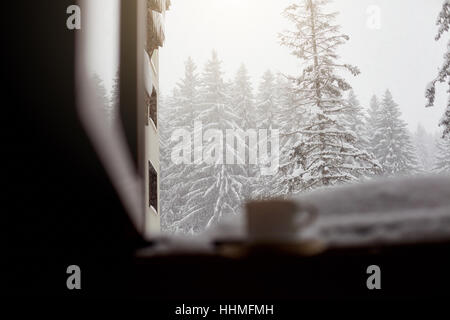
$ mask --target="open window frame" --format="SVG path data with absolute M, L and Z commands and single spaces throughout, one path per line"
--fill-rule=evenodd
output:
M 159 137 L 157 116 L 159 91 L 159 49 L 164 43 L 164 11 L 170 7 L 170 0 L 119 0 L 119 38 L 118 115 L 116 123 L 112 126 L 105 121 L 105 116 L 96 105 L 94 89 L 89 85 L 90 73 L 86 63 L 94 49 L 88 40 L 88 30 L 80 32 L 77 38 L 77 83 L 79 96 L 78 109 L 82 122 L 94 145 L 109 176 L 137 231 L 149 240 L 160 233 L 159 177 L 160 173 L 159 156 Z M 90 3 L 85 0 L 78 0 L 82 8 L 89 9 Z

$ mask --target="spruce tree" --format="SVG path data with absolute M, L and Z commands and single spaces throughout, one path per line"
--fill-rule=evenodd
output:
M 256 113 L 255 104 L 252 85 L 248 73 L 246 66 L 243 63 L 238 70 L 235 77 L 233 85 L 232 94 L 232 101 L 236 114 L 240 119 L 239 123 L 239 127 L 244 130 L 252 128 L 255 128 L 256 122 Z
M 166 232 L 175 232 L 172 228 L 173 223 L 180 218 L 178 208 L 177 210 L 178 198 L 174 201 L 172 192 L 175 182 L 172 178 L 173 174 L 177 174 L 179 170 L 174 170 L 171 158 L 172 147 L 171 134 L 177 127 L 173 127 L 174 124 L 171 117 L 173 115 L 175 108 L 175 98 L 177 94 L 175 89 L 172 96 L 164 97 L 160 97 L 158 115 L 160 146 L 160 191 L 161 229 Z M 179 196 L 177 193 L 175 197 Z
M 366 125 L 365 120 L 366 116 L 362 107 L 353 90 L 350 90 L 348 94 L 347 103 L 347 108 L 345 109 L 344 118 L 347 127 L 356 137 L 355 146 L 362 150 L 367 150 L 369 146 L 368 138 L 365 126 Z
M 276 128 L 278 125 L 276 119 L 278 111 L 278 102 L 279 98 L 277 92 L 276 81 L 275 77 L 271 71 L 267 70 L 263 75 L 260 83 L 258 88 L 257 101 L 256 113 L 257 117 L 257 128 L 263 128 L 267 129 Z
M 369 136 L 367 131 L 365 119 L 367 118 L 353 90 L 351 89 L 348 94 L 347 101 L 346 100 L 347 106 L 344 111 L 343 115 L 343 119 L 345 123 L 345 127 L 356 137 L 354 144 L 356 148 L 370 155 L 368 159 L 364 159 L 363 161 L 357 160 L 356 161 L 360 166 L 364 166 L 364 162 L 368 161 L 370 163 L 374 166 L 374 169 L 360 172 L 355 172 L 355 175 L 360 179 L 364 179 L 380 172 L 380 165 L 370 150 Z M 355 163 L 355 159 L 349 158 L 349 164 Z
M 427 132 L 423 126 L 419 123 L 413 137 L 415 149 L 416 149 L 417 158 L 420 170 L 424 172 L 430 172 L 433 167 L 433 148 L 434 140 L 432 136 Z
M 437 141 L 437 150 L 436 157 L 434 165 L 434 172 L 441 174 L 450 174 L 450 137 L 444 137 L 446 138 L 442 138 Z
M 365 134 L 368 138 L 368 151 L 373 154 L 375 154 L 375 147 L 380 142 L 375 139 L 377 138 L 375 134 L 377 129 L 377 124 L 379 120 L 381 110 L 379 102 L 377 96 L 373 95 L 370 101 L 369 109 L 367 110 L 365 131 L 367 132 Z
M 447 37 L 447 51 L 444 55 L 444 60 L 443 64 L 439 69 L 437 77 L 430 82 L 426 90 L 425 95 L 427 99 L 427 107 L 433 106 L 435 99 L 436 83 L 442 83 L 447 82 L 448 88 L 447 93 L 449 94 L 448 96 L 446 110 L 443 115 L 439 124 L 441 126 L 444 128 L 443 132 L 443 136 L 450 136 L 450 37 Z M 438 32 L 435 38 L 436 41 L 440 40 L 442 36 L 448 32 L 450 28 L 450 0 L 445 0 L 443 4 L 442 9 L 439 14 L 437 19 L 436 24 L 439 27 Z
M 199 232 L 211 226 L 227 215 L 233 215 L 237 214 L 242 197 L 243 185 L 247 182 L 245 168 L 241 165 L 230 165 L 224 164 L 226 153 L 221 157 L 216 157 L 214 161 L 209 163 L 204 159 L 192 165 L 186 173 L 186 178 L 190 183 L 185 198 L 186 204 L 183 218 L 177 221 L 174 226 L 195 232 Z M 196 120 L 201 121 L 204 133 L 209 129 L 219 129 L 225 137 L 226 129 L 237 129 L 240 118 L 235 113 L 234 109 L 230 104 L 230 98 L 227 94 L 227 87 L 224 82 L 219 59 L 215 51 L 205 67 L 201 79 L 201 86 L 199 96 L 199 112 Z M 194 152 L 202 152 L 204 156 L 213 153 L 211 142 L 203 141 L 203 148 L 195 148 Z M 233 152 L 234 148 L 226 144 L 225 138 L 222 142 L 225 152 Z
M 200 111 L 199 106 L 199 93 L 200 81 L 197 72 L 197 67 L 191 57 L 188 57 L 185 63 L 185 68 L 184 77 L 177 84 L 178 94 L 176 98 L 176 108 L 172 117 L 177 118 L 179 125 L 176 127 L 183 127 L 190 130 L 193 130 L 194 121 Z
M 411 138 L 408 132 L 406 122 L 401 119 L 401 113 L 399 107 L 394 101 L 390 91 L 386 90 L 382 100 L 379 116 L 376 123 L 375 140 L 377 144 L 374 148 L 375 155 L 382 167 L 382 173 L 386 176 L 402 175 L 413 174 L 417 172 L 417 162 L 415 150 L 411 141 Z
M 238 123 L 239 128 L 245 132 L 247 129 L 255 130 L 258 122 L 252 85 L 245 65 L 242 63 L 237 72 L 232 85 L 231 86 L 231 99 L 232 107 L 236 116 L 239 118 Z M 256 164 L 250 164 L 250 160 L 249 156 L 251 152 L 257 151 L 257 145 L 250 144 L 250 138 L 247 139 L 240 142 L 245 145 L 245 158 L 242 160 L 246 163 L 243 166 L 245 170 L 245 176 L 247 180 L 243 187 L 242 194 L 242 198 L 250 198 L 255 182 L 257 171 Z
M 290 190 L 289 177 L 293 166 L 290 157 L 292 146 L 297 140 L 301 138 L 301 134 L 297 133 L 292 133 L 297 128 L 301 127 L 304 122 L 304 109 L 298 107 L 297 95 L 295 91 L 294 83 L 287 77 L 281 74 L 277 74 L 275 80 L 277 108 L 277 112 L 275 115 L 275 123 L 280 131 L 279 170 L 274 176 L 267 176 L 268 184 L 271 188 L 268 188 L 267 197 L 285 197 L 292 193 Z
M 159 114 L 160 120 L 165 122 L 160 127 L 161 146 L 160 144 L 162 164 L 163 168 L 161 178 L 161 199 L 164 204 L 163 207 L 162 224 L 165 229 L 172 232 L 186 232 L 190 231 L 176 222 L 185 217 L 186 207 L 186 196 L 192 183 L 187 177 L 188 173 L 192 166 L 190 163 L 174 163 L 171 158 L 172 152 L 180 153 L 184 152 L 178 148 L 180 141 L 172 141 L 171 136 L 174 131 L 178 129 L 183 129 L 191 133 L 192 138 L 195 119 L 199 112 L 199 88 L 200 84 L 194 61 L 189 57 L 185 63 L 185 71 L 184 76 L 178 83 L 171 97 L 164 100 L 164 107 L 160 108 Z
M 279 129 L 280 125 L 281 107 L 282 102 L 285 97 L 282 86 L 280 76 L 276 76 L 268 69 L 262 76 L 258 89 L 256 105 L 257 124 L 257 128 L 268 130 L 268 135 L 271 134 L 273 129 Z M 273 197 L 277 195 L 277 190 L 280 172 L 274 176 L 268 175 L 262 175 L 260 171 L 256 171 L 257 175 L 253 185 L 253 198 L 262 199 Z
M 302 0 L 297 4 L 293 4 L 286 9 L 284 14 L 296 27 L 295 31 L 288 31 L 281 34 L 281 44 L 292 49 L 292 54 L 304 63 L 303 73 L 290 79 L 293 83 L 296 97 L 296 108 L 303 111 L 307 118 L 305 122 L 291 133 L 296 139 L 289 152 L 290 167 L 286 182 L 289 187 L 289 192 L 293 193 L 313 188 L 324 187 L 357 180 L 359 173 L 373 171 L 376 167 L 368 153 L 357 148 L 357 137 L 350 131 L 345 128 L 345 124 L 341 117 L 348 105 L 343 97 L 343 93 L 351 88 L 350 84 L 340 75 L 340 71 L 347 71 L 356 76 L 359 72 L 358 68 L 347 64 L 338 63 L 337 49 L 350 38 L 340 32 L 340 26 L 332 24 L 337 13 L 325 13 L 325 5 L 329 2 L 322 0 Z

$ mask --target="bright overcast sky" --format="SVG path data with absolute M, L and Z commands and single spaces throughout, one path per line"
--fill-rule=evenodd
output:
M 116 74 L 119 56 L 118 54 L 119 36 L 119 26 L 118 22 L 119 16 L 119 0 L 83 0 L 78 2 L 81 8 L 81 12 L 82 30 L 86 32 L 86 37 L 89 48 L 89 58 L 87 61 L 88 69 L 97 74 L 101 77 L 108 92 L 110 92 L 113 84 L 113 80 Z
M 341 61 L 359 66 L 362 74 L 350 81 L 362 104 L 367 107 L 372 94 L 382 95 L 386 88 L 390 89 L 396 102 L 400 105 L 404 117 L 413 131 L 419 121 L 430 131 L 437 131 L 437 124 L 443 113 L 446 97 L 446 87 L 440 86 L 438 92 L 437 107 L 425 109 L 424 91 L 427 84 L 436 74 L 437 68 L 442 65 L 447 39 L 442 39 L 438 42 L 433 41 L 437 30 L 435 22 L 443 1 L 439 0 L 336 0 L 329 6 L 331 10 L 340 12 L 337 22 L 342 26 L 342 30 L 350 36 L 350 40 L 340 51 Z M 299 73 L 299 63 L 289 54 L 289 50 L 279 45 L 277 33 L 290 26 L 281 15 L 284 8 L 296 0 L 173 0 L 171 9 L 166 14 L 166 42 L 161 52 L 161 88 L 164 94 L 170 93 L 175 84 L 184 73 L 184 60 L 191 55 L 201 71 L 205 62 L 209 58 L 212 49 L 216 49 L 223 63 L 223 68 L 227 78 L 232 77 L 241 63 L 245 63 L 255 84 L 266 69 L 291 74 Z M 374 5 L 380 8 L 381 18 L 380 30 L 367 27 L 368 8 Z
M 446 99 L 446 87 L 439 86 L 436 107 L 425 109 L 424 93 L 427 83 L 436 76 L 437 68 L 442 65 L 448 37 L 434 42 L 437 29 L 435 22 L 443 0 L 335 0 L 330 6 L 330 10 L 339 11 L 338 22 L 351 39 L 340 51 L 342 62 L 357 65 L 363 73 L 350 81 L 362 104 L 367 107 L 372 94 L 382 95 L 386 87 L 391 90 L 396 101 L 400 106 L 404 117 L 413 131 L 419 121 L 430 131 L 438 130 L 437 124 L 443 113 Z M 188 56 L 192 56 L 201 71 L 213 48 L 218 51 L 227 78 L 231 78 L 242 62 L 246 64 L 256 88 L 256 84 L 266 69 L 287 74 L 297 74 L 300 70 L 298 61 L 289 54 L 289 50 L 279 45 L 277 34 L 290 26 L 281 15 L 284 8 L 296 0 L 172 0 L 172 6 L 166 14 L 166 42 L 160 54 L 161 87 L 163 94 L 168 94 L 184 72 L 184 62 Z M 89 0 L 90 9 L 87 13 L 83 27 L 90 31 L 89 41 L 99 47 L 90 61 L 91 70 L 101 75 L 107 87 L 111 86 L 117 60 L 115 52 L 117 26 L 114 22 L 118 13 L 118 0 Z M 380 29 L 367 28 L 368 8 L 374 5 L 380 9 L 381 17 Z

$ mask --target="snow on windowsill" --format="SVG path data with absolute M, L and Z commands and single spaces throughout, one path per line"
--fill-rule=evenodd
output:
M 292 198 L 295 202 L 311 204 L 318 209 L 319 216 L 315 223 L 301 233 L 303 239 L 318 239 L 325 242 L 328 247 L 340 247 L 372 245 L 393 245 L 405 243 L 417 243 L 431 241 L 450 241 L 450 177 L 436 176 L 413 177 L 382 179 L 364 183 L 314 191 Z M 162 236 L 154 247 L 146 250 L 146 254 L 175 253 L 194 253 L 213 254 L 215 249 L 214 243 L 221 242 L 246 242 L 246 236 L 245 215 L 241 214 L 231 219 L 224 220 L 198 236 Z

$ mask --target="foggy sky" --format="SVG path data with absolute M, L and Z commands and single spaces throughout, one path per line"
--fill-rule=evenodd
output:
M 425 102 L 424 94 L 426 85 L 436 76 L 438 67 L 442 65 L 447 40 L 444 36 L 438 43 L 434 40 L 437 30 L 435 22 L 443 1 L 439 0 L 335 0 L 329 7 L 331 11 L 340 12 L 336 22 L 342 26 L 342 31 L 350 36 L 350 40 L 340 50 L 341 62 L 357 65 L 362 73 L 355 78 L 348 77 L 363 107 L 368 106 L 372 94 L 382 95 L 386 88 L 390 89 L 403 114 L 403 119 L 407 121 L 411 130 L 415 130 L 419 120 L 428 131 L 436 131 L 439 120 L 443 113 L 446 100 L 446 88 L 442 85 L 438 86 L 436 106 L 432 108 L 424 108 Z M 160 54 L 161 88 L 163 94 L 169 94 L 184 72 L 184 62 L 189 55 L 197 62 L 199 72 L 211 54 L 211 49 L 216 49 L 223 64 L 227 79 L 233 78 L 240 64 L 245 63 L 250 73 L 255 88 L 265 70 L 295 75 L 301 71 L 299 62 L 290 54 L 289 49 L 280 46 L 277 34 L 287 28 L 293 29 L 281 15 L 283 9 L 295 0 L 173 0 L 171 9 L 166 14 L 166 42 Z M 380 8 L 380 30 L 367 27 L 368 14 L 367 10 L 372 4 Z
M 113 80 L 117 72 L 119 55 L 118 53 L 119 45 L 119 0 L 84 0 L 78 2 L 81 9 L 81 15 L 82 31 L 86 31 L 86 37 L 89 48 L 89 57 L 86 61 L 88 69 L 92 74 L 96 74 L 100 76 L 109 94 L 113 85 Z
M 443 1 L 439 0 L 336 0 L 329 6 L 331 11 L 339 11 L 337 21 L 342 27 L 342 31 L 349 35 L 351 39 L 340 49 L 341 61 L 359 66 L 362 73 L 355 78 L 348 77 L 362 105 L 366 107 L 372 94 L 382 95 L 386 88 L 390 89 L 396 102 L 400 105 L 404 119 L 409 123 L 411 131 L 415 129 L 419 120 L 429 132 L 438 130 L 437 125 L 443 113 L 446 100 L 446 89 L 444 85 L 438 85 L 436 107 L 425 108 L 424 90 L 427 84 L 436 76 L 438 67 L 442 65 L 448 34 L 438 42 L 434 40 L 437 30 L 435 22 Z M 300 72 L 300 64 L 290 53 L 288 49 L 280 46 L 277 35 L 281 31 L 293 27 L 280 15 L 284 8 L 296 0 L 172 0 L 172 5 L 166 16 L 166 41 L 160 56 L 160 77 L 162 94 L 169 94 L 184 72 L 184 61 L 191 55 L 201 71 L 213 48 L 218 51 L 227 78 L 231 80 L 241 63 L 245 63 L 250 73 L 255 89 L 264 71 L 270 69 L 275 72 L 294 75 Z M 89 64 L 91 70 L 103 78 L 109 92 L 117 63 L 117 29 L 118 0 L 89 0 L 90 9 L 82 11 L 83 28 L 89 29 L 89 41 L 99 49 L 93 52 Z M 380 29 L 367 28 L 368 15 L 367 10 L 370 5 L 378 6 L 381 11 Z

